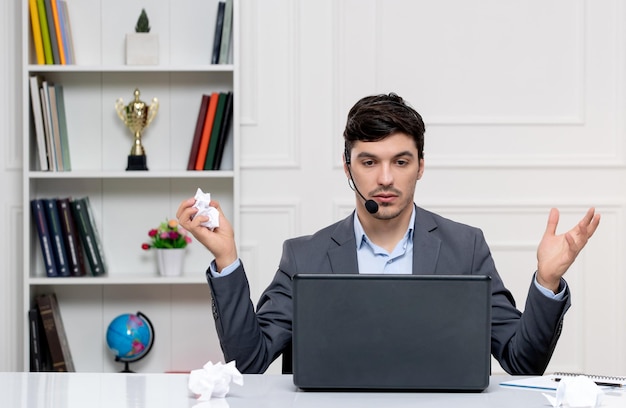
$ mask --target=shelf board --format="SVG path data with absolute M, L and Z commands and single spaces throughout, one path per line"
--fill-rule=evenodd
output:
M 28 171 L 28 179 L 180 179 L 203 178 L 230 179 L 234 177 L 234 172 L 226 170 L 208 171 L 185 171 L 181 170 L 171 171 L 98 171 L 87 170 L 83 171 L 69 171 L 65 172 L 61 171 L 56 172 L 44 171 Z
M 108 66 L 92 65 L 43 65 L 29 64 L 27 70 L 32 73 L 49 73 L 56 72 L 63 73 L 67 72 L 76 73 L 119 73 L 136 72 L 140 73 L 151 72 L 163 72 L 167 73 L 172 72 L 233 72 L 234 68 L 232 64 L 187 65 L 112 65 Z
M 191 285 L 207 284 L 206 278 L 202 275 L 195 276 L 163 277 L 155 275 L 153 276 L 127 274 L 129 275 L 95 277 L 91 276 L 79 277 L 53 278 L 44 277 L 28 278 L 28 286 L 63 286 L 78 285 L 99 286 L 122 285 Z

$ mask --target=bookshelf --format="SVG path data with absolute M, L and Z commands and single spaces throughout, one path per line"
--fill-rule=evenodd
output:
M 124 0 L 67 0 L 74 41 L 75 65 L 38 65 L 31 30 L 28 0 L 22 0 L 23 51 L 22 100 L 24 139 L 23 201 L 24 207 L 23 246 L 23 317 L 25 322 L 38 294 L 54 292 L 58 298 L 76 372 L 114 372 L 123 369 L 107 348 L 105 337 L 107 325 L 119 314 L 142 312 L 150 318 L 155 327 L 155 344 L 147 357 L 130 367 L 137 372 L 186 371 L 200 367 L 208 360 L 219 361 L 222 357 L 214 329 L 209 291 L 204 274 L 212 257 L 202 245 L 194 241 L 187 248 L 183 275 L 179 277 L 158 277 L 155 251 L 143 251 L 140 245 L 148 239 L 147 232 L 166 218 L 174 218 L 179 202 L 194 195 L 198 186 L 217 199 L 239 235 L 239 74 L 238 41 L 239 1 L 234 0 L 232 26 L 232 64 L 210 64 L 218 0 L 160 0 L 144 5 L 150 19 L 151 32 L 159 35 L 159 65 L 125 65 L 125 34 L 132 32 L 142 8 L 141 4 L 133 5 Z M 90 197 L 107 264 L 107 276 L 50 278 L 46 275 L 29 201 L 37 197 Z M 63 85 L 72 171 L 39 171 L 28 78 L 38 74 L 48 81 Z M 202 94 L 230 91 L 235 95 L 231 127 L 220 171 L 186 171 L 187 164 Z M 125 171 L 133 139 L 132 134 L 117 116 L 114 102 L 121 97 L 126 104 L 132 101 L 135 88 L 140 89 L 142 100 L 148 104 L 156 96 L 160 104 L 157 116 L 143 134 L 142 141 L 146 151 L 148 171 Z M 29 368 L 28 325 L 24 324 L 24 368 Z

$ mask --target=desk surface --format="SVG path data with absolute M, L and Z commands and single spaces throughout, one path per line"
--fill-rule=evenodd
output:
M 270 407 L 323 408 L 416 407 L 478 407 L 482 408 L 497 407 L 526 408 L 547 406 L 547 401 L 540 391 L 499 386 L 500 382 L 513 377 L 501 376 L 492 377 L 488 388 L 481 393 L 356 392 L 305 392 L 297 389 L 293 384 L 291 376 L 275 375 L 244 375 L 244 386 L 232 385 L 229 395 L 224 399 L 213 399 L 208 402 L 198 402 L 187 389 L 188 374 L 134 374 L 112 373 L 0 373 L 0 393 L 3 406 L 15 408 L 82 408 L 86 406 L 104 408 L 141 408 L 176 408 L 183 407 L 206 408 L 247 408 Z M 626 393 L 616 393 L 605 400 L 604 407 L 626 406 Z

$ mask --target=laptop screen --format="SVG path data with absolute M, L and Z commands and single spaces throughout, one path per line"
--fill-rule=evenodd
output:
M 482 391 L 490 384 L 491 281 L 489 277 L 469 275 L 376 275 L 300 274 L 294 277 L 293 358 L 294 384 L 303 389 L 356 389 Z

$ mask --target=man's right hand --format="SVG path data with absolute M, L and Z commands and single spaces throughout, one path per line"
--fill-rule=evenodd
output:
M 210 206 L 218 209 L 219 217 L 219 226 L 212 231 L 201 224 L 209 220 L 209 216 L 197 215 L 198 209 L 193 207 L 196 199 L 190 198 L 181 202 L 176 214 L 179 224 L 185 229 L 191 233 L 193 237 L 210 251 L 215 257 L 218 272 L 238 259 L 237 251 L 234 238 L 234 231 L 229 221 L 223 214 L 219 202 L 211 199 Z

